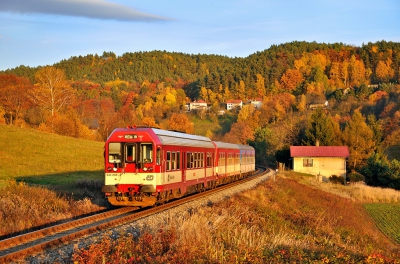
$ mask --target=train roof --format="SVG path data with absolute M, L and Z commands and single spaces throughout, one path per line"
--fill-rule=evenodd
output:
M 213 141 L 217 148 L 231 149 L 235 149 L 239 150 L 239 146 L 236 144 L 223 142 L 217 141 Z
M 252 146 L 246 145 L 241 145 L 239 144 L 238 146 L 240 150 L 253 150 L 254 152 L 254 148 Z
M 152 129 L 158 138 L 159 138 L 163 145 L 169 145 L 184 146 L 197 147 L 214 148 L 214 145 L 213 145 L 211 140 L 207 137 L 197 135 L 193 135 L 179 132 L 165 130 L 153 128 Z

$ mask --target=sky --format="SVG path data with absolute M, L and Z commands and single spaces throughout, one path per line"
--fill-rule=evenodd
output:
M 254 53 L 268 49 L 272 46 L 294 41 L 302 41 L 322 43 L 341 43 L 357 46 L 382 40 L 400 42 L 400 0 L 256 0 L 204 0 L 200 1 L 178 0 L 0 0 L 0 71 L 24 65 L 31 67 L 51 65 L 74 56 L 101 55 L 104 51 L 113 52 L 118 56 L 128 52 L 152 51 L 156 50 L 194 54 L 213 54 L 231 57 L 246 57 Z

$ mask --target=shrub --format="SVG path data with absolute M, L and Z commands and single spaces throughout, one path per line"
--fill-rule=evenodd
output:
M 342 176 L 333 175 L 329 177 L 329 181 L 332 183 L 339 184 L 343 184 L 344 182 L 344 177 Z
M 348 180 L 352 183 L 357 182 L 364 182 L 364 180 L 365 180 L 363 175 L 354 171 L 353 171 L 347 175 Z

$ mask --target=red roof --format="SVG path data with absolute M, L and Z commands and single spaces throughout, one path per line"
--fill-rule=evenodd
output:
M 345 157 L 349 157 L 349 151 L 347 146 L 290 146 L 290 156 L 293 157 Z
M 228 102 L 226 103 L 238 104 L 242 103 L 242 100 L 237 100 L 231 99 L 226 101 Z

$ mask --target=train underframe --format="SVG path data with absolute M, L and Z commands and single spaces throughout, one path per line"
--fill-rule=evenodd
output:
M 249 173 L 244 173 L 218 178 L 218 176 L 216 180 L 207 181 L 205 186 L 204 182 L 192 185 L 186 186 L 186 190 L 183 191 L 179 188 L 169 190 L 165 190 L 160 192 L 153 192 L 139 191 L 143 188 L 135 185 L 133 185 L 130 187 L 128 192 L 119 192 L 117 186 L 104 186 L 102 191 L 106 193 L 106 197 L 110 203 L 115 206 L 133 206 L 142 208 L 143 207 L 155 206 L 163 204 L 171 200 L 180 198 L 186 195 L 200 192 L 212 189 L 218 186 L 234 182 L 247 177 L 254 172 L 247 172 Z

